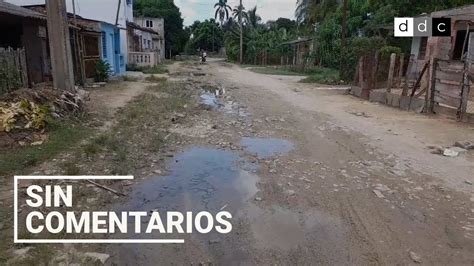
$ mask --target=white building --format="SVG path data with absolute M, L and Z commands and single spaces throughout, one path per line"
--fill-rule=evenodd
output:
M 158 40 L 154 40 L 154 44 L 159 52 L 162 61 L 165 57 L 165 39 L 164 20 L 165 19 L 161 18 L 135 17 L 134 20 L 135 23 L 144 28 L 150 29 L 158 33 L 160 37 Z

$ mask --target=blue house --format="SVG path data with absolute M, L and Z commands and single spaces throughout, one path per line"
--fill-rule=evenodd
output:
M 126 66 L 124 54 L 121 50 L 120 30 L 117 26 L 104 22 L 100 22 L 101 38 L 100 45 L 101 55 L 101 59 L 109 63 L 111 67 L 111 71 L 112 75 L 121 75 L 125 74 Z

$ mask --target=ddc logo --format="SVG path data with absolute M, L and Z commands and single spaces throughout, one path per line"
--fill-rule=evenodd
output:
M 427 17 L 413 18 L 403 17 L 405 18 L 395 18 L 394 25 L 394 33 L 395 37 L 430 37 L 428 36 L 440 37 L 451 36 L 451 18 L 431 18 Z

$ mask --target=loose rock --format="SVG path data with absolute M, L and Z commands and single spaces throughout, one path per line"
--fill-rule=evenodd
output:
M 421 263 L 422 261 L 420 256 L 416 253 L 412 251 L 410 251 L 409 254 L 410 258 L 416 263 Z

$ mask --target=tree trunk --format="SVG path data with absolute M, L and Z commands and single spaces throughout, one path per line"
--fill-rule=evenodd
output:
M 242 4 L 242 0 L 240 0 L 240 5 L 241 11 L 239 12 L 239 16 L 240 34 L 240 64 L 244 63 L 243 62 L 243 33 L 242 16 L 242 11 L 243 13 Z

